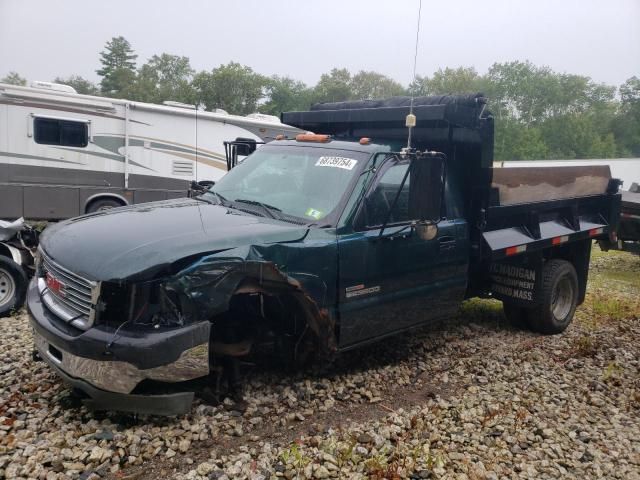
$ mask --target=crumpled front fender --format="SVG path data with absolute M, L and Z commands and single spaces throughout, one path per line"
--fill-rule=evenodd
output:
M 285 293 L 291 296 L 303 314 L 310 329 L 315 334 L 320 355 L 329 356 L 337 351 L 333 317 L 322 303 L 327 293 L 326 283 L 317 276 L 309 273 L 298 273 L 286 274 L 272 261 L 265 259 L 262 248 L 251 246 L 208 255 L 198 260 L 163 282 L 163 288 L 181 297 L 182 314 L 187 321 L 209 319 L 228 311 L 231 299 L 235 295 L 246 293 L 261 293 L 269 295 Z

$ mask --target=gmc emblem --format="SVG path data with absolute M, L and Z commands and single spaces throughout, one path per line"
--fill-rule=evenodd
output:
M 46 274 L 46 284 L 49 289 L 55 294 L 62 297 L 66 297 L 64 290 L 66 285 L 53 276 L 48 272 Z

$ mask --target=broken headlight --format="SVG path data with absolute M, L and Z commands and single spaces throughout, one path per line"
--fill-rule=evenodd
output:
M 174 275 L 158 280 L 136 284 L 131 287 L 130 300 L 129 318 L 132 323 L 138 325 L 146 325 L 154 328 L 169 327 L 179 327 L 200 321 L 209 319 L 224 310 L 231 293 L 228 288 L 219 288 L 220 281 L 236 266 L 235 262 L 222 264 L 218 262 L 209 262 L 204 259 Z

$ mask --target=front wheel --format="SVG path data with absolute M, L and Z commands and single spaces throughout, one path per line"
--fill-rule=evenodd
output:
M 555 334 L 563 332 L 569 325 L 573 318 L 577 305 L 579 288 L 578 287 L 578 279 L 575 269 L 571 263 L 564 260 L 555 259 L 546 263 L 542 270 L 542 282 L 537 306 L 528 311 L 528 320 L 532 329 L 544 334 Z
M 0 256 L 0 317 L 4 317 L 9 315 L 20 308 L 24 302 L 28 282 L 27 277 L 22 267 L 9 258 L 4 256 Z

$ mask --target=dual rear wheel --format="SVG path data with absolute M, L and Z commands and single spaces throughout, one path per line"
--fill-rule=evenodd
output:
M 572 264 L 566 260 L 554 259 L 546 263 L 543 268 L 538 303 L 532 308 L 527 308 L 508 303 L 503 304 L 505 316 L 513 324 L 519 326 L 527 326 L 533 330 L 543 334 L 555 334 L 563 332 L 572 321 L 577 305 L 579 293 L 579 286 L 577 274 Z

